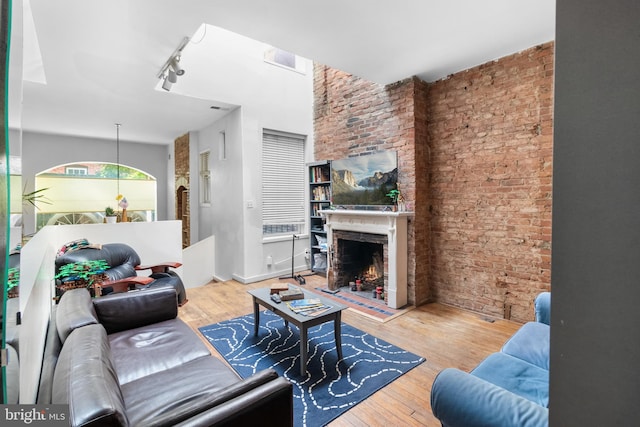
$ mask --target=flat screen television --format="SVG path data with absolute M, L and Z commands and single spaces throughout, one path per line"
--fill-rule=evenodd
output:
M 396 151 L 386 151 L 367 154 L 332 161 L 332 189 L 333 205 L 353 208 L 374 209 L 376 205 L 382 207 L 393 204 L 391 198 L 386 196 L 390 190 L 397 189 L 398 164 Z

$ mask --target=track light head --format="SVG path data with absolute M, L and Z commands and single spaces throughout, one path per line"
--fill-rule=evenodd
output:
M 189 41 L 189 37 L 184 37 L 182 41 L 178 47 L 167 60 L 162 67 L 156 76 L 160 79 L 163 79 L 162 88 L 166 91 L 170 91 L 173 84 L 177 82 L 177 76 L 181 76 L 184 75 L 185 71 L 179 64 L 182 51 Z
M 170 91 L 172 86 L 172 82 L 170 80 L 169 76 L 166 76 L 164 79 L 162 87 L 165 91 Z
M 170 68 L 172 68 L 176 75 L 180 76 L 184 75 L 185 71 L 185 70 L 180 67 L 179 62 L 179 57 L 173 57 L 170 62 Z
M 177 81 L 177 73 L 172 70 L 168 70 L 166 78 L 169 82 L 174 83 L 178 82 Z

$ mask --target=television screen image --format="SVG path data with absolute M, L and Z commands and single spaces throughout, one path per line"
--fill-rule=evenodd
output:
M 392 205 L 392 199 L 386 195 L 392 190 L 397 188 L 398 166 L 396 151 L 385 151 L 369 155 L 365 155 L 332 161 L 332 182 L 333 204 L 337 206 L 376 206 Z

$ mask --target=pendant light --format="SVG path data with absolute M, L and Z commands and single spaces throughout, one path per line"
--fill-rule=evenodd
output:
M 118 197 L 121 193 L 120 192 L 120 141 L 119 134 L 121 124 L 119 123 L 115 123 L 116 129 L 116 153 L 117 175 L 117 193 Z

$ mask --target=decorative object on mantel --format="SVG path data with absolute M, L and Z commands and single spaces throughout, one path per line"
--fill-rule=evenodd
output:
M 400 212 L 404 212 L 407 210 L 406 208 L 404 196 L 402 194 L 398 194 L 397 201 L 397 210 Z
M 391 189 L 386 195 L 386 197 L 389 197 L 392 201 L 394 208 L 395 211 L 399 210 L 403 211 L 405 209 L 399 209 L 399 203 L 401 199 L 404 206 L 404 199 L 401 193 L 398 189 Z

